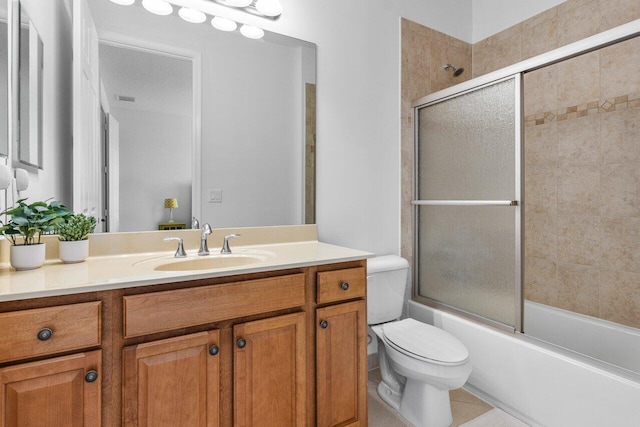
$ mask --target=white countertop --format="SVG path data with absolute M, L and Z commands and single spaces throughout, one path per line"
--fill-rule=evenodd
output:
M 246 265 L 206 270 L 178 271 L 156 271 L 152 269 L 160 262 L 164 263 L 183 260 L 173 258 L 174 250 L 167 251 L 118 255 L 92 256 L 82 263 L 72 264 L 63 264 L 60 260 L 49 259 L 42 268 L 28 271 L 16 271 L 6 263 L 0 264 L 0 301 L 6 301 L 64 295 L 184 281 L 285 269 L 358 260 L 373 257 L 375 254 L 314 241 L 297 242 L 243 246 L 236 245 L 232 248 L 236 255 L 249 254 L 253 251 L 270 254 L 266 260 Z M 195 250 L 189 250 L 187 259 L 201 259 Z M 217 256 L 215 249 L 211 249 L 212 256 Z

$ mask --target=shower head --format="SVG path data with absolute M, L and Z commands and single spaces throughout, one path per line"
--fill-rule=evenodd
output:
M 459 76 L 464 72 L 464 68 L 462 67 L 456 67 L 450 64 L 446 64 L 442 67 L 446 70 L 452 69 L 454 70 L 453 75 L 454 77 L 458 77 Z

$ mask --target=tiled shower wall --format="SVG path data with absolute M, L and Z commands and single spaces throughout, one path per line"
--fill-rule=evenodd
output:
M 573 144 L 578 148 L 597 145 L 604 158 L 587 164 L 570 152 L 571 142 L 558 142 L 557 135 L 548 140 L 541 136 L 542 145 L 535 156 L 526 146 L 528 160 L 536 163 L 546 156 L 551 164 L 566 164 L 570 169 L 558 186 L 558 170 L 554 176 L 527 176 L 527 197 L 530 220 L 525 224 L 527 233 L 526 298 L 640 327 L 640 219 L 637 213 L 640 209 L 640 151 L 640 135 L 625 139 L 621 136 L 637 130 L 640 126 L 630 115 L 638 114 L 637 100 L 639 81 L 629 79 L 633 72 L 637 79 L 640 60 L 636 49 L 622 54 L 611 47 L 598 54 L 598 61 L 579 58 L 527 75 L 526 84 L 538 90 L 530 90 L 525 112 L 529 125 L 526 132 L 531 140 L 535 128 L 540 132 L 545 125 L 575 137 Z M 411 201 L 413 196 L 413 135 L 410 104 L 415 99 L 460 82 L 501 68 L 636 19 L 640 19 L 640 0 L 569 0 L 555 7 L 477 43 L 473 46 L 407 20 L 402 21 L 402 256 L 412 261 L 413 246 Z M 608 203 L 607 199 L 618 200 L 597 214 L 578 215 L 576 210 L 566 216 L 563 209 L 581 209 L 581 204 Z M 623 165 L 607 157 L 607 150 L 623 140 L 634 147 L 620 148 L 629 152 Z M 600 132 L 580 141 L 571 129 L 586 130 L 577 123 L 594 123 L 596 116 Z M 466 67 L 465 73 L 457 79 L 445 74 L 438 74 L 445 63 Z M 598 239 L 598 263 L 618 266 L 602 270 L 594 277 L 594 239 Z M 535 213 L 536 206 L 555 203 L 557 216 Z M 637 89 L 612 90 L 614 82 L 626 80 Z M 588 222 L 572 223 L 572 221 L 600 218 L 600 228 L 590 228 Z M 576 173 L 579 169 L 590 170 L 591 185 Z M 601 186 L 616 181 L 625 182 L 613 192 Z M 622 58 L 617 67 L 607 61 L 630 53 L 637 56 Z M 553 247 L 557 248 L 555 264 L 552 257 Z M 540 229 L 539 221 L 546 222 L 546 228 Z M 635 64 L 635 72 L 627 68 L 630 64 Z M 530 261 L 537 262 L 538 274 Z M 529 163 L 528 172 L 536 173 Z M 587 186 L 581 191 L 573 186 Z M 536 197 L 536 184 L 541 190 Z M 560 86 L 567 90 L 558 94 Z M 531 228 L 535 223 L 538 229 L 534 232 Z M 539 250 L 547 244 L 544 254 Z M 594 191 L 597 178 L 598 194 Z M 536 285 L 544 282 L 546 288 Z M 617 212 L 622 204 L 626 208 Z M 581 94 L 583 87 L 590 88 Z
M 640 328 L 640 37 L 632 39 L 526 74 L 524 87 L 525 113 L 525 295 L 526 299 Z

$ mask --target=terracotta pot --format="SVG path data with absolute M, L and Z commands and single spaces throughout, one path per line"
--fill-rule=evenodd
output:
M 65 263 L 77 263 L 82 262 L 88 257 L 89 253 L 89 239 L 85 240 L 75 241 L 59 241 L 59 258 Z
M 27 270 L 36 269 L 42 266 L 45 261 L 46 246 L 44 242 L 39 244 L 31 245 L 12 245 L 10 248 L 10 264 L 17 270 Z

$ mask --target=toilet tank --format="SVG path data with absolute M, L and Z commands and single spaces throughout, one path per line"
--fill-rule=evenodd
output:
M 404 301 L 409 263 L 403 258 L 391 255 L 372 258 L 367 260 L 367 323 L 371 325 L 391 321 L 401 317 Z

